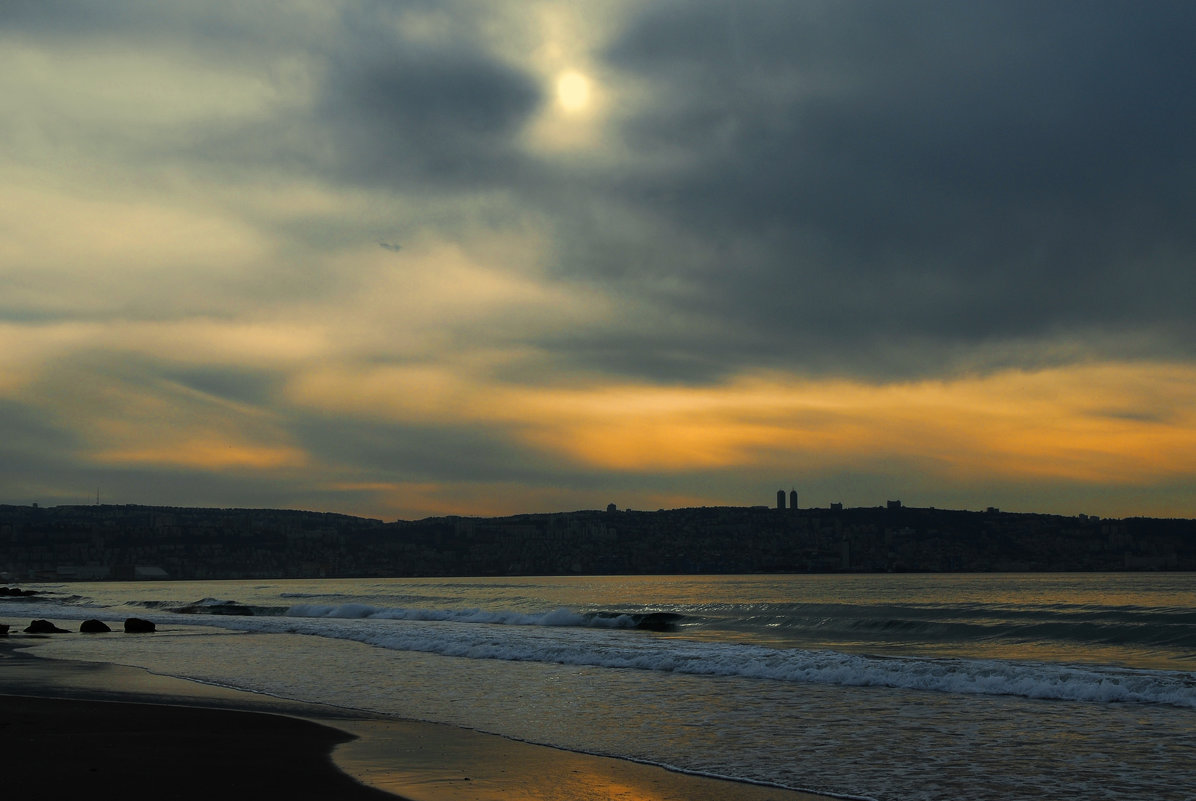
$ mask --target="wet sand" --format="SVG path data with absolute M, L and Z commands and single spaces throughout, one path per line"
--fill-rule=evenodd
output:
M 153 704 L 0 695 L 0 723 L 6 767 L 4 783 L 8 797 L 27 799 L 105 798 L 206 801 L 216 798 L 341 799 L 345 801 L 393 801 L 393 795 L 360 784 L 335 767 L 328 756 L 334 746 L 350 738 L 343 732 L 308 721 L 278 715 Z
M 124 799 L 190 799 L 275 797 L 295 801 L 365 800 L 402 797 L 411 801 L 780 801 L 819 801 L 820 796 L 677 773 L 655 766 L 564 751 L 443 725 L 384 719 L 347 710 L 288 701 L 149 674 L 144 670 L 108 664 L 40 659 L 21 652 L 20 645 L 36 645 L 29 637 L 0 638 L 0 728 L 6 761 L 5 787 L 16 798 L 103 797 L 117 792 Z

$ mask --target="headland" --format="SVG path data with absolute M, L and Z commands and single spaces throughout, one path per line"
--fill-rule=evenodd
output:
M 907 507 L 893 501 L 884 507 L 842 508 L 700 507 L 649 512 L 608 509 L 489 518 L 452 516 L 393 522 L 334 514 L 287 510 L 98 505 L 44 507 L 0 505 L 0 577 L 9 583 L 23 581 L 621 574 L 687 574 L 791 572 L 980 572 L 1196 570 L 1196 520 L 1143 518 L 1105 519 L 1094 517 Z

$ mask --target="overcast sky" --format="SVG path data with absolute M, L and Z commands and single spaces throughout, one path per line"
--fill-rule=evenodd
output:
M 1192 2 L 890 2 L 546 2 L 224 2 L 4 0 L 0 5 L 0 503 L 105 503 L 306 508 L 394 519 L 437 515 L 771 503 L 777 489 L 797 488 L 802 506 L 883 504 L 1095 514 L 1196 517 L 1196 10 Z

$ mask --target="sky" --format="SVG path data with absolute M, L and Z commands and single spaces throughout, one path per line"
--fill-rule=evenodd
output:
M 1196 3 L 1174 2 L 794 0 L 591 2 L 108 0 L 0 2 L 0 504 L 96 503 L 308 509 L 391 519 L 593 509 L 772 504 L 777 489 L 797 489 L 800 507 L 885 504 L 1109 516 L 1196 516 Z

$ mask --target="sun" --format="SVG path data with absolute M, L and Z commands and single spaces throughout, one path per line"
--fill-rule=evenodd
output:
M 557 102 L 564 112 L 577 113 L 583 111 L 591 104 L 591 89 L 590 80 L 584 75 L 575 71 L 568 71 L 558 75 L 555 86 Z

